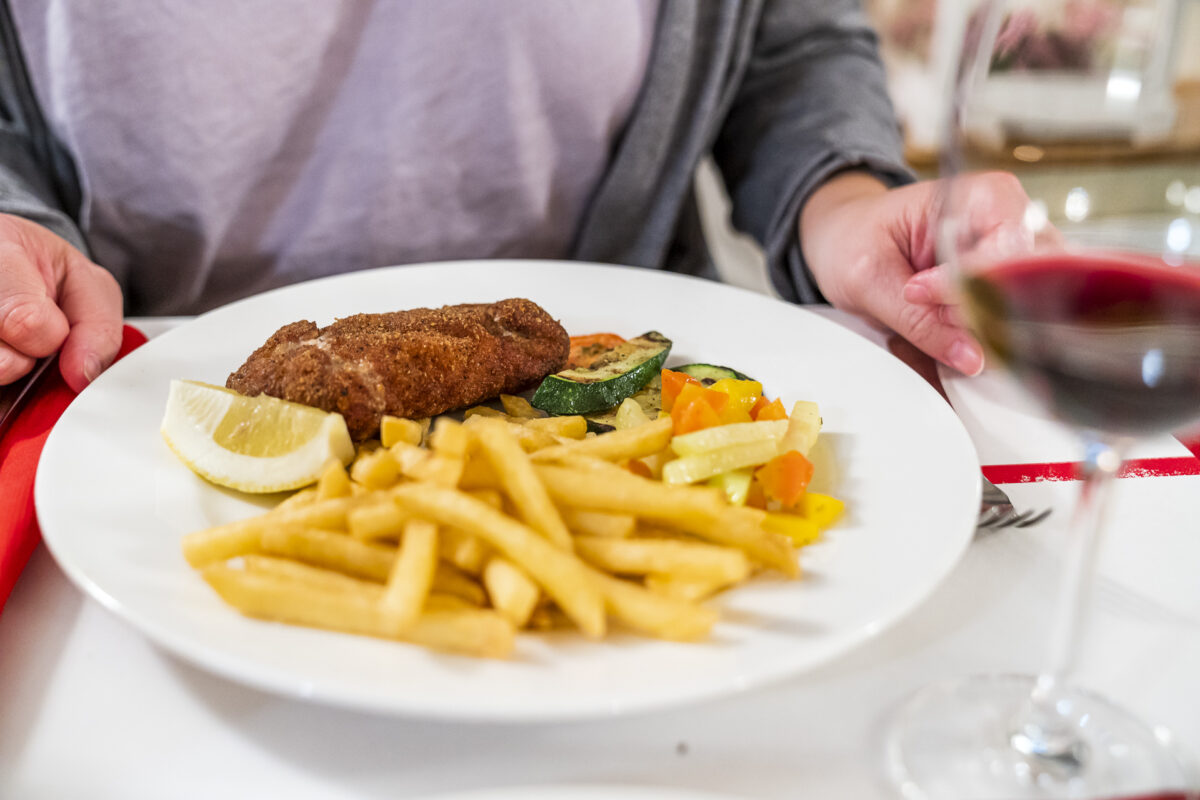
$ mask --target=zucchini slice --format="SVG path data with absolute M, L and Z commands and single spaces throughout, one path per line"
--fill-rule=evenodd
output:
M 585 368 L 568 369 L 545 378 L 534 394 L 531 402 L 534 407 L 553 415 L 587 414 L 616 407 L 624 399 L 635 394 L 659 375 L 673 342 L 657 332 L 651 331 L 617 346 Z
M 710 386 L 717 381 L 722 379 L 753 380 L 746 375 L 729 367 L 700 363 L 693 363 L 670 369 L 677 372 L 681 372 L 699 380 L 705 386 Z
M 651 420 L 657 419 L 661 411 L 661 379 L 660 374 L 656 374 L 649 384 L 630 397 L 637 403 Z M 601 433 L 616 430 L 616 418 L 620 404 L 615 407 L 584 415 L 587 422 L 587 427 L 590 432 Z

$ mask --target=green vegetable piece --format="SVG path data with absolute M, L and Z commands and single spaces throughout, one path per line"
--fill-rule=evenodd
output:
M 651 331 L 617 346 L 585 368 L 568 369 L 547 377 L 533 394 L 531 405 L 552 415 L 588 414 L 613 408 L 649 384 L 660 372 L 672 345 L 671 341 L 658 332 Z

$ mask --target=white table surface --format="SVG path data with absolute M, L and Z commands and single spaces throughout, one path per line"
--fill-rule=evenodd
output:
M 232 797 L 317 799 L 428 797 L 474 789 L 540 784 L 616 784 L 698 790 L 754 798 L 892 798 L 883 778 L 878 737 L 890 711 L 910 693 L 934 679 L 978 672 L 1032 671 L 1040 665 L 1058 576 L 1058 548 L 1076 485 L 1065 481 L 1005 486 L 1017 506 L 1052 506 L 1057 512 L 1043 525 L 980 537 L 972 544 L 959 566 L 926 603 L 897 625 L 835 662 L 777 685 L 702 705 L 602 722 L 523 726 L 445 724 L 368 716 L 265 694 L 202 672 L 163 652 L 72 586 L 43 547 L 36 552 L 0 618 L 0 798 L 120 800 Z M 1120 480 L 1096 588 L 1079 681 L 1165 728 L 1200 780 L 1200 509 L 1200 476 Z M 964 414 L 983 463 L 1012 463 L 1026 440 L 1039 451 L 1027 460 L 1074 460 L 1074 452 L 1048 452 L 1037 420 L 1003 438 L 978 414 Z M 1187 454 L 1176 442 L 1149 445 L 1155 455 Z M 151 336 L 174 320 L 132 320 Z M 947 388 L 951 398 L 971 392 L 952 378 Z M 846 315 L 826 312 L 848 326 L 867 330 Z

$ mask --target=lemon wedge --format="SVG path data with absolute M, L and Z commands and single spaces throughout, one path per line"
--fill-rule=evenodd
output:
M 219 386 L 188 380 L 173 380 L 160 432 L 168 445 L 189 468 L 210 482 L 248 493 L 266 493 L 294 489 L 316 482 L 328 461 L 336 458 L 344 465 L 351 461 L 355 451 L 343 416 L 265 395 L 249 397 Z

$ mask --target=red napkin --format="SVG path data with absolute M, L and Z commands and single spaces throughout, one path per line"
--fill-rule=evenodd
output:
M 42 378 L 17 414 L 7 432 L 0 441 L 0 612 L 3 607 L 18 577 L 40 540 L 40 531 L 37 525 L 33 496 L 34 479 L 40 454 L 51 429 L 76 395 L 67 385 L 55 364 Z M 148 340 L 141 332 L 126 325 L 118 359 Z

